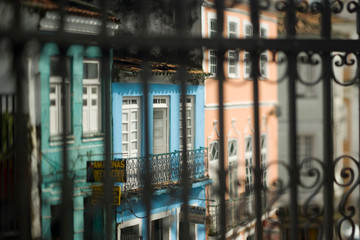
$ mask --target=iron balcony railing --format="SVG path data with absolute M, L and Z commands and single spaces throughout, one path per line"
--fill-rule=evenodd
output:
M 184 156 L 182 151 L 177 151 L 173 152 L 153 155 L 148 156 L 151 163 L 152 184 L 156 187 L 162 187 L 171 184 L 175 184 L 182 181 L 182 168 Z M 126 191 L 139 189 L 144 187 L 143 179 L 142 175 L 144 174 L 146 157 L 142 157 L 130 158 L 126 158 L 126 182 L 124 185 L 124 190 Z M 201 149 L 190 150 L 186 152 L 186 157 L 188 165 L 189 176 L 191 180 L 196 181 L 206 178 L 208 174 L 207 167 L 207 148 L 199 148 Z
M 251 194 L 241 194 L 239 198 L 226 200 L 225 206 L 227 223 L 226 226 L 226 231 L 242 226 L 244 226 L 253 219 L 254 219 L 253 201 Z M 220 204 L 209 204 L 208 208 L 208 212 L 210 221 L 209 228 L 209 236 L 217 236 L 221 231 L 221 225 L 219 216 L 220 210 Z

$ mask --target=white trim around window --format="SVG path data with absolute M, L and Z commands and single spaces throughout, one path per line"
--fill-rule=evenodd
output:
M 121 240 L 121 229 L 129 227 L 138 226 L 139 232 L 139 236 L 141 236 L 142 226 L 142 220 L 137 218 L 130 220 L 121 223 L 117 225 L 117 232 L 118 232 L 117 236 L 117 240 Z
M 265 51 L 260 54 L 259 64 L 260 78 L 264 79 L 268 77 L 268 60 L 269 56 L 268 55 L 268 51 Z M 266 24 L 260 24 L 260 38 L 268 38 L 269 28 L 270 27 Z
M 267 135 L 266 133 L 262 133 L 260 137 L 260 142 L 261 160 L 261 166 L 263 170 L 263 186 L 266 187 L 267 173 L 266 169 L 267 159 Z
M 239 34 L 240 22 L 239 18 L 232 16 L 227 16 L 227 35 L 229 39 L 232 38 L 239 38 Z
M 208 12 L 207 15 L 207 21 L 208 25 L 207 34 L 208 32 L 207 37 L 210 38 L 216 37 L 218 33 L 217 28 L 217 16 L 215 12 Z M 215 26 L 214 24 L 215 22 Z
M 195 149 L 195 96 L 186 95 L 186 136 L 187 150 L 190 150 Z M 182 100 L 180 96 L 180 118 L 179 116 L 180 124 L 180 135 L 179 133 L 180 139 L 180 150 L 184 149 L 183 148 L 182 141 L 183 141 L 182 134 Z
M 228 53 L 228 77 L 231 78 L 237 78 L 239 75 L 239 55 L 237 50 L 229 50 Z
M 209 49 L 208 52 L 208 72 L 212 74 L 211 77 L 215 77 L 217 72 L 217 58 L 216 51 L 211 49 Z
M 237 198 L 238 192 L 238 143 L 238 139 L 236 138 L 230 138 L 228 141 L 228 161 L 229 181 L 229 188 L 230 198 Z
M 244 79 L 249 79 L 251 74 L 251 67 L 252 61 L 251 63 L 250 53 L 246 51 L 244 51 L 243 54 L 243 73 Z M 250 38 L 253 36 L 253 31 L 251 22 L 247 20 L 243 20 L 243 39 Z
M 141 107 L 140 97 L 123 97 L 122 104 L 122 152 L 124 158 L 131 157 L 139 157 L 141 152 L 140 139 L 141 139 L 140 132 L 140 124 L 141 120 L 140 111 Z
M 253 137 L 250 135 L 249 135 L 245 137 L 245 161 L 246 179 L 246 188 L 250 190 L 251 191 L 253 184 L 253 175 L 252 171 L 253 163 Z
M 99 60 L 83 60 L 83 77 L 82 100 L 82 127 L 84 136 L 102 132 L 101 131 L 101 91 L 100 68 L 100 64 Z
M 50 67 L 49 90 L 49 126 L 50 136 L 53 137 L 60 136 L 63 131 L 63 109 L 64 97 L 67 115 L 67 120 L 66 125 L 67 129 L 65 131 L 68 135 L 71 131 L 71 106 L 70 83 L 70 61 L 66 60 L 67 70 L 65 82 L 65 97 L 62 85 L 62 78 L 59 73 L 60 69 L 59 62 L 60 64 L 59 58 L 55 57 L 50 57 Z
M 213 161 L 218 161 L 219 159 L 219 141 L 217 140 L 215 140 L 211 142 L 209 146 L 209 156 L 210 162 Z

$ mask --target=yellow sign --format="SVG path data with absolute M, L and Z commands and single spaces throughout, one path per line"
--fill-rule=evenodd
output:
M 105 204 L 105 196 L 104 189 L 103 185 L 93 185 L 92 188 L 92 196 L 91 201 L 93 205 Z M 121 187 L 119 186 L 114 186 L 112 190 L 112 197 L 111 195 L 112 200 L 111 204 L 114 205 L 120 205 L 121 195 Z
M 102 182 L 104 177 L 105 177 L 105 162 L 103 161 L 88 161 L 87 164 L 87 182 Z M 122 159 L 116 159 L 112 161 L 111 160 L 111 164 L 110 175 L 114 182 L 126 182 L 126 161 Z

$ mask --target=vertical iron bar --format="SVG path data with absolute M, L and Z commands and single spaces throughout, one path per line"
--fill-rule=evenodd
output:
M 6 130 L 5 128 L 6 134 L 6 144 L 7 148 L 9 148 L 10 140 L 10 126 L 8 125 L 6 125 Z M 9 107 L 9 95 L 6 95 L 5 100 L 5 110 L 6 114 L 10 114 Z
M 0 152 L 1 154 L 4 150 L 3 133 L 3 120 L 4 116 L 3 109 L 3 101 L 4 95 L 0 95 L 0 116 L 1 114 L 0 123 Z
M 297 188 L 299 180 L 299 168 L 297 162 L 297 141 L 296 143 L 297 135 L 297 126 L 296 122 L 297 118 L 296 92 L 296 54 L 291 51 L 288 55 L 288 81 L 289 79 L 288 88 L 288 98 L 289 104 L 288 108 L 289 114 L 289 141 L 290 145 L 289 150 L 290 168 L 290 239 L 294 240 L 298 238 L 299 234 L 298 225 L 298 200 L 297 198 L 298 192 Z
M 61 203 L 63 212 L 61 214 L 62 239 L 73 239 L 73 227 L 72 223 L 73 209 L 73 204 L 72 200 L 73 190 L 72 180 L 70 179 L 69 172 L 69 160 L 67 150 L 67 135 L 71 126 L 71 122 L 68 122 L 69 116 L 68 112 L 71 108 L 67 103 L 68 100 L 71 103 L 70 95 L 66 87 L 66 82 L 69 77 L 67 69 L 66 52 L 67 48 L 63 46 L 60 46 L 60 65 L 62 82 L 61 85 L 61 96 L 60 107 L 62 104 L 62 154 L 63 168 L 62 191 L 62 199 Z M 71 79 L 68 79 L 69 83 L 69 87 L 71 90 Z
M 183 147 L 182 152 L 182 160 L 183 160 L 181 168 L 182 168 L 182 173 L 181 177 L 183 181 L 183 197 L 183 213 L 185 225 L 184 226 L 184 239 L 190 239 L 189 228 L 188 204 L 189 196 L 189 189 L 190 185 L 188 167 L 187 155 L 186 132 L 186 77 L 185 66 L 181 64 L 180 68 L 179 75 L 178 75 L 181 82 L 181 99 L 182 113 L 181 111 L 182 117 L 182 122 L 179 124 L 182 124 L 182 132 L 179 134 L 182 134 L 182 143 Z
M 143 84 L 144 100 L 144 108 L 145 140 L 145 172 L 143 176 L 144 186 L 144 200 L 146 211 L 146 239 L 151 239 L 150 230 L 151 217 L 150 219 L 151 210 L 152 185 L 151 183 L 152 181 L 151 173 L 150 168 L 151 170 L 150 146 L 150 131 L 151 129 L 149 125 L 150 121 L 149 120 L 149 108 L 152 103 L 149 98 L 149 85 L 148 80 L 151 73 L 151 69 L 147 60 L 147 54 L 146 52 L 145 60 L 142 66 L 142 76 L 141 74 Z
M 360 39 L 360 0 L 358 0 L 357 3 L 358 4 L 356 10 L 356 22 L 357 38 Z M 357 81 L 358 99 L 358 109 L 357 107 L 358 112 L 358 116 L 360 116 L 360 83 L 358 82 Z M 360 230 L 360 211 L 358 211 L 358 220 L 359 218 L 358 227 L 359 232 Z M 358 142 L 360 145 L 360 135 L 359 129 L 358 131 Z M 359 70 L 360 66 L 360 62 L 358 60 L 357 62 L 357 67 Z M 358 120 L 358 130 L 359 128 L 360 130 L 360 117 Z M 357 156 L 360 161 L 360 153 L 359 151 L 359 156 Z M 357 57 L 359 56 L 358 52 L 356 55 Z M 359 77 L 359 75 L 357 80 L 360 81 Z M 360 146 L 359 144 L 358 149 L 360 149 Z M 360 189 L 357 190 L 360 191 Z M 358 59 L 360 58 L 356 58 Z
M 185 69 L 187 51 L 180 50 L 179 53 L 180 70 L 179 71 L 178 76 L 180 83 L 181 95 L 181 99 L 182 113 L 181 111 L 182 122 L 180 123 L 182 126 L 182 131 L 178 134 L 182 134 L 182 143 L 181 143 L 183 147 L 182 152 L 182 156 L 181 176 L 183 185 L 182 188 L 183 207 L 184 225 L 184 229 L 183 233 L 184 239 L 190 239 L 189 222 L 189 212 L 188 212 L 190 188 L 190 177 L 188 165 L 187 152 L 187 136 L 186 132 L 187 128 L 186 117 L 186 92 L 187 88 L 186 86 L 187 80 L 186 67 Z M 188 32 L 186 31 L 188 26 L 187 9 L 188 0 L 184 0 L 182 1 L 176 1 L 176 10 L 179 17 L 177 20 L 177 34 L 180 36 L 187 36 Z
M 101 69 L 102 73 L 102 81 L 105 81 L 105 91 L 104 89 L 105 97 L 105 118 L 105 138 L 104 142 L 105 146 L 105 178 L 103 179 L 104 183 L 105 205 L 105 240 L 111 240 L 113 236 L 113 214 L 112 202 L 113 180 L 110 175 L 111 173 L 111 119 L 110 115 L 111 113 L 111 94 L 110 63 L 111 62 L 110 57 L 109 50 L 103 47 L 102 52 L 102 65 Z M 104 0 L 101 3 L 102 21 L 100 35 L 107 39 L 107 17 L 108 1 Z
M 73 188 L 72 181 L 69 177 L 69 161 L 67 151 L 67 138 L 68 130 L 71 126 L 71 120 L 70 123 L 70 127 L 67 120 L 69 116 L 68 113 L 69 109 L 71 112 L 71 107 L 67 105 L 67 101 L 71 102 L 70 96 L 66 88 L 66 80 L 69 76 L 67 70 L 66 52 L 68 46 L 63 45 L 59 44 L 60 54 L 60 58 L 61 80 L 62 78 L 61 87 L 61 99 L 60 103 L 62 114 L 62 153 L 63 173 L 63 177 L 61 186 L 62 190 L 61 200 L 61 204 L 63 212 L 61 214 L 61 233 L 62 239 L 68 240 L 73 239 L 73 201 L 72 197 L 73 193 Z M 57 33 L 60 38 L 64 32 L 65 22 L 65 7 L 67 0 L 60 0 L 59 5 L 60 20 L 59 21 L 59 28 Z M 72 80 L 68 78 L 69 84 L 69 88 L 71 89 Z
M 297 135 L 297 123 L 296 125 L 297 117 L 296 92 L 296 53 L 292 52 L 287 53 L 288 63 L 288 100 L 289 104 L 288 108 L 289 114 L 289 139 L 290 147 L 289 145 L 290 173 L 290 239 L 294 240 L 298 239 L 299 234 L 298 223 L 298 191 L 297 187 L 299 182 L 299 172 L 297 156 L 297 141 L 296 143 Z M 290 39 L 294 38 L 296 34 L 296 27 L 295 4 L 293 0 L 288 0 L 287 3 L 286 21 L 286 25 L 287 37 Z
M 143 173 L 143 180 L 144 184 L 143 187 L 144 199 L 143 197 L 146 213 L 146 218 L 145 222 L 146 228 L 146 239 L 151 239 L 150 227 L 151 221 L 151 206 L 152 190 L 153 192 L 151 181 L 152 183 L 151 165 L 152 161 L 150 157 L 150 131 L 151 129 L 149 115 L 150 115 L 149 108 L 152 103 L 149 98 L 149 79 L 151 75 L 151 68 L 148 62 L 148 56 L 151 49 L 141 49 L 142 51 L 144 61 L 142 65 L 141 79 L 143 84 L 144 102 L 144 112 L 145 148 L 145 159 L 144 157 L 145 165 L 145 173 Z M 148 33 L 148 24 L 149 12 L 148 7 L 152 5 L 154 1 L 144 0 L 140 0 L 138 12 L 142 15 L 141 28 L 142 36 L 146 37 Z
M 261 170 L 260 151 L 260 133 L 259 110 L 259 70 L 258 66 L 259 58 L 259 52 L 254 50 L 250 52 L 251 56 L 251 77 L 253 80 L 253 88 L 254 110 L 254 150 L 253 150 L 255 162 L 254 173 L 254 181 L 255 203 L 256 218 L 255 235 L 257 240 L 262 240 L 262 199 L 261 195 L 262 187 L 261 175 L 262 169 Z M 259 39 L 259 29 L 260 31 L 259 22 L 259 5 L 258 1 L 250 1 L 250 6 L 251 20 L 253 28 L 253 39 Z
M 8 172 L 10 172 L 10 163 L 12 163 L 12 177 L 8 176 L 8 187 L 9 191 L 11 188 L 10 181 L 11 179 L 13 188 L 15 187 L 16 187 L 16 174 L 17 174 L 16 170 L 15 149 L 15 127 L 16 127 L 14 122 L 15 120 L 16 106 L 17 102 L 16 101 L 16 94 L 12 95 L 13 102 L 12 103 L 13 106 L 12 111 L 13 120 L 12 133 L 13 142 L 12 143 L 12 147 L 13 151 L 8 158 L 7 169 L 8 167 Z M 16 213 L 16 205 L 15 200 L 16 194 L 14 189 L 13 189 L 12 190 L 11 194 L 9 194 L 10 210 L 7 210 L 10 214 L 15 215 Z M 17 230 L 17 226 L 16 221 L 13 221 L 13 222 L 11 227 L 16 230 Z
M 226 205 L 225 201 L 226 187 L 226 181 L 224 145 L 224 83 L 225 79 L 224 72 L 224 59 L 225 51 L 222 45 L 217 52 L 217 67 L 216 76 L 219 82 L 218 94 L 219 106 L 219 162 L 219 170 L 218 174 L 219 178 L 219 191 L 218 191 L 220 202 L 220 239 L 226 239 Z M 215 4 L 217 16 L 217 38 L 220 43 L 222 42 L 224 29 L 224 1 L 220 0 L 216 0 Z
M 16 213 L 17 217 L 16 221 L 20 236 L 20 239 L 30 239 L 30 218 L 29 197 L 30 189 L 26 186 L 31 186 L 28 169 L 28 155 L 27 128 L 27 124 L 24 103 L 25 102 L 24 95 L 25 93 L 23 88 L 24 72 L 22 58 L 22 44 L 14 44 L 13 52 L 14 54 L 14 61 L 13 66 L 15 67 L 14 71 L 16 72 L 16 86 L 17 104 L 15 120 L 16 128 L 15 138 L 16 150 L 15 161 L 18 163 L 15 165 L 19 168 L 16 172 L 16 191 L 17 192 L 16 199 Z
M 325 165 L 324 174 L 324 197 L 325 201 L 324 202 L 324 219 L 325 239 L 329 240 L 333 240 L 333 217 L 334 211 L 333 207 L 334 195 L 334 188 L 333 183 L 334 177 L 333 154 L 333 132 L 332 118 L 333 114 L 332 109 L 332 97 L 331 68 L 331 62 L 330 51 L 328 51 L 323 53 L 322 59 L 323 63 L 323 100 L 323 118 L 324 124 L 323 128 L 324 148 L 324 167 Z M 330 40 L 331 36 L 331 6 L 329 0 L 322 0 L 321 23 L 321 37 Z
M 4 173 L 6 173 L 5 168 L 5 162 L 6 160 L 4 155 L 0 160 L 0 170 L 1 176 L 0 195 L 1 205 L 0 210 L 1 220 L 0 231 L 4 231 L 5 229 L 4 224 L 5 226 L 5 212 L 4 214 L 5 206 L 5 190 L 4 192 L 5 185 L 4 181 L 5 181 Z M 3 126 L 3 118 L 6 116 L 3 112 L 3 100 L 4 96 L 0 94 L 0 155 L 4 153 L 5 151 L 3 139 L 3 130 L 2 132 Z
M 105 81 L 105 90 L 104 88 L 105 96 L 105 101 L 104 105 L 105 109 L 105 137 L 104 141 L 105 147 L 105 176 L 104 180 L 105 202 L 105 235 L 105 239 L 109 240 L 113 238 L 113 222 L 114 210 L 111 205 L 112 203 L 113 180 L 110 175 L 111 167 L 111 116 L 110 118 L 111 110 L 111 82 L 110 63 L 111 61 L 109 51 L 108 49 L 103 49 L 102 54 L 102 65 L 101 69 L 102 73 L 102 81 Z
M 17 162 L 15 165 L 20 168 L 16 172 L 16 193 L 16 213 L 14 214 L 16 217 L 16 230 L 19 230 L 20 239 L 30 239 L 30 226 L 29 189 L 27 186 L 31 186 L 28 172 L 28 158 L 27 149 L 28 145 L 27 138 L 27 125 L 24 104 L 24 94 L 25 94 L 23 86 L 24 76 L 25 77 L 22 59 L 23 47 L 24 43 L 17 42 L 13 44 L 13 51 L 14 57 L 13 66 L 13 70 L 16 74 L 16 92 L 17 106 L 14 120 L 16 127 L 16 133 L 13 141 L 16 143 L 15 149 L 16 155 L 14 155 L 15 161 Z M 20 0 L 16 0 L 14 3 L 14 10 L 13 29 L 21 30 L 21 23 L 22 19 L 20 10 L 21 8 Z

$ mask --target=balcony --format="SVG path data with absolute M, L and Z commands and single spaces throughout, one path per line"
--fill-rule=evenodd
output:
M 151 167 L 152 181 L 154 188 L 165 188 L 170 185 L 176 184 L 182 181 L 182 165 L 185 157 L 181 151 L 176 151 L 174 152 L 161 154 L 151 155 L 148 158 Z M 126 178 L 127 182 L 123 184 L 124 191 L 136 191 L 144 187 L 143 176 L 145 172 L 145 165 L 146 157 L 138 157 L 134 158 L 126 158 Z M 201 149 L 190 150 L 186 152 L 186 157 L 188 165 L 189 176 L 191 181 L 194 182 L 207 178 L 208 174 L 207 169 L 207 148 L 199 148 Z
M 226 231 L 245 225 L 251 220 L 253 216 L 252 217 L 251 195 L 247 194 L 242 194 L 239 198 L 226 200 L 225 212 L 226 214 Z M 220 205 L 218 204 L 208 205 L 209 217 L 210 217 L 209 234 L 211 236 L 217 236 L 220 232 Z

